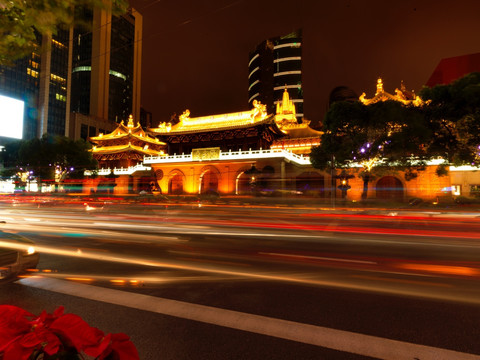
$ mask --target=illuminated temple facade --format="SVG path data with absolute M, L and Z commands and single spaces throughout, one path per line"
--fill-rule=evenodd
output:
M 143 130 L 139 124 L 135 125 L 131 116 L 127 125 L 122 124 L 110 134 L 89 138 L 95 145 L 92 152 L 100 164 L 100 179 L 107 176 L 112 172 L 117 175 L 115 193 L 137 192 L 140 188 L 134 184 L 154 183 L 150 188 L 165 194 L 190 194 L 213 193 L 234 195 L 247 194 L 254 192 L 302 192 L 320 196 L 324 195 L 327 178 L 321 171 L 312 169 L 308 157 L 310 147 L 319 144 L 321 133 L 309 127 L 309 121 L 297 122 L 295 106 L 285 88 L 282 100 L 277 106 L 276 114 L 268 114 L 264 105 L 257 101 L 253 101 L 253 108 L 247 111 L 199 117 L 192 117 L 188 109 L 179 118 L 179 122 L 175 124 L 163 122 L 156 127 Z M 101 180 L 91 180 L 90 188 L 98 188 Z M 137 180 L 148 171 L 150 172 L 150 179 Z
M 312 168 L 309 158 L 311 148 L 320 144 L 322 132 L 312 129 L 306 119 L 299 123 L 294 105 L 286 88 L 281 99 L 277 104 L 275 114 L 269 114 L 262 103 L 255 101 L 251 110 L 241 112 L 197 117 L 192 117 L 190 111 L 186 110 L 175 124 L 164 122 L 145 130 L 130 117 L 127 125 L 121 124 L 111 134 L 103 134 L 89 139 L 94 143 L 93 154 L 100 164 L 99 178 L 90 180 L 89 189 L 100 189 L 103 182 L 115 177 L 116 187 L 111 191 L 118 194 L 137 193 L 142 190 L 160 192 L 164 194 L 196 194 L 213 193 L 221 195 L 283 195 L 290 194 L 329 198 L 333 196 L 340 198 L 344 193 L 338 188 L 342 180 L 328 172 Z M 392 199 L 402 201 L 413 198 L 434 199 L 443 195 L 471 195 L 479 186 L 471 185 L 476 179 L 469 180 L 469 169 L 450 167 L 450 176 L 438 177 L 435 172 L 438 165 L 432 164 L 416 178 L 407 180 L 402 172 L 392 168 L 391 172 L 373 180 L 369 186 L 368 198 Z M 399 101 L 406 105 L 423 106 L 423 101 L 403 85 L 392 94 L 384 91 L 382 79 L 378 79 L 376 93 L 371 99 L 362 94 L 358 100 L 366 105 L 387 100 Z M 348 177 L 348 200 L 360 200 L 363 190 L 363 180 L 357 176 Z M 359 168 L 348 171 L 358 175 Z
M 187 193 L 198 194 L 212 192 L 222 194 L 250 194 L 257 191 L 268 192 L 296 191 L 298 187 L 307 186 L 312 193 L 323 194 L 325 186 L 325 176 L 319 171 L 312 171 L 306 147 L 319 143 L 321 133 L 310 128 L 308 121 L 298 125 L 294 105 L 290 100 L 286 88 L 281 102 L 277 107 L 277 114 L 268 114 L 265 105 L 253 100 L 253 107 L 250 111 L 200 117 L 191 117 L 190 111 L 186 110 L 181 116 L 178 124 L 162 123 L 156 128 L 150 128 L 148 131 L 167 144 L 169 156 L 163 157 L 156 156 L 145 157 L 143 164 L 153 166 L 162 193 L 175 194 Z M 304 140 L 297 137 L 307 135 Z
M 132 115 L 130 115 L 127 125 L 124 125 L 123 120 L 119 125 L 112 133 L 108 134 L 101 133 L 97 136 L 89 138 L 94 145 L 92 149 L 93 156 L 98 162 L 100 167 L 112 167 L 119 168 L 135 166 L 142 163 L 144 156 L 151 156 L 164 155 L 164 152 L 166 144 L 153 137 L 149 136 L 142 128 L 138 122 L 135 126 Z
M 166 144 L 158 139 L 147 134 L 138 123 L 136 125 L 131 114 L 126 126 L 122 121 L 113 132 L 106 134 L 101 133 L 97 136 L 90 138 L 90 142 L 94 144 L 91 151 L 93 156 L 98 162 L 101 169 L 110 169 L 107 171 L 100 171 L 100 175 L 105 175 L 96 180 L 91 180 L 89 186 L 93 189 L 111 190 L 115 187 L 116 192 L 123 193 L 129 192 L 150 191 L 155 188 L 150 175 L 151 168 L 143 166 L 143 160 L 145 156 L 165 156 Z M 115 180 L 115 175 L 124 175 L 118 176 Z

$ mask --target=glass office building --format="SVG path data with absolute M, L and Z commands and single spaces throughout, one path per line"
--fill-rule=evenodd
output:
M 52 36 L 38 36 L 38 48 L 30 57 L 16 61 L 13 66 L 0 66 L 0 94 L 24 101 L 25 105 L 24 113 L 23 138 L 28 139 L 41 136 L 46 133 L 53 135 L 61 135 L 79 138 L 81 124 L 77 124 L 77 119 L 87 119 L 70 113 L 77 113 L 88 117 L 88 133 L 84 137 L 93 136 L 106 126 L 105 121 L 113 123 L 128 119 L 131 113 L 137 120 L 140 116 L 141 48 L 142 25 L 142 16 L 132 8 L 124 16 L 112 17 L 106 10 L 98 10 L 92 11 L 86 10 L 82 16 L 84 20 L 91 23 L 92 27 L 82 28 L 60 29 Z
M 30 57 L 16 61 L 12 66 L 0 66 L 0 95 L 10 97 L 24 101 L 25 106 L 24 109 L 23 135 L 23 139 L 30 139 L 37 136 L 38 101 L 40 78 L 40 70 L 41 58 L 38 52 L 33 52 Z
M 43 130 L 39 137 L 45 133 L 56 135 L 66 135 L 68 119 L 67 92 L 67 83 L 69 75 L 69 40 L 70 32 L 67 30 L 58 30 L 56 34 L 50 39 L 50 55 L 47 60 L 50 62 L 48 71 L 43 73 L 47 75 L 44 79 L 44 86 L 48 88 L 48 97 L 44 100 L 48 102 L 48 110 L 44 115 L 46 119 L 46 126 L 43 124 Z
M 0 66 L 0 94 L 21 100 L 25 102 L 23 130 L 23 139 L 30 139 L 41 136 L 46 133 L 54 135 L 65 135 L 67 120 L 67 103 L 69 47 L 69 31 L 60 29 L 52 36 L 37 36 L 38 47 L 29 57 L 15 61 L 13 66 Z
M 130 114 L 139 116 L 140 109 L 138 100 L 140 88 L 135 88 L 139 81 L 141 65 L 141 15 L 132 9 L 129 13 L 118 17 L 111 17 L 103 11 L 88 12 L 84 16 L 92 22 L 92 30 L 88 31 L 79 28 L 74 30 L 73 51 L 71 110 L 74 112 L 116 122 L 127 120 Z M 88 134 L 92 136 L 96 134 Z

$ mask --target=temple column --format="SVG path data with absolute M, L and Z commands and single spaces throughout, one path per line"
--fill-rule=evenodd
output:
M 190 185 L 186 187 L 188 193 L 199 194 L 200 188 L 200 180 L 198 176 L 198 175 L 195 174 L 195 169 L 194 167 L 190 167 L 190 174 L 191 172 L 190 179 Z M 192 189 L 193 191 L 189 190 Z
M 230 168 L 229 166 L 225 166 L 225 175 L 221 177 L 222 179 L 222 185 L 219 184 L 219 192 L 223 192 L 225 194 L 230 194 L 230 189 L 234 188 L 231 186 L 230 185 L 230 178 L 229 174 Z

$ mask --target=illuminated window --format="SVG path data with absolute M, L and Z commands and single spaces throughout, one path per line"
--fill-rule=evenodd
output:
M 110 69 L 109 74 L 117 77 L 122 79 L 126 81 L 127 79 L 128 78 L 124 75 L 118 72 L 111 70 Z
M 72 71 L 72 73 L 86 71 L 91 71 L 91 66 L 78 66 L 80 67 L 75 67 Z
M 293 47 L 297 48 L 301 47 L 301 43 L 295 42 L 294 43 L 290 43 L 278 45 L 274 47 L 275 51 L 277 49 L 289 47 Z
M 61 48 L 66 48 L 66 45 L 63 44 L 56 40 L 52 39 L 52 43 L 57 46 Z
M 457 196 L 461 195 L 461 185 L 452 185 L 451 189 L 452 193 L 452 195 Z
M 250 67 L 251 63 L 261 55 L 257 54 L 250 60 L 250 61 L 248 65 L 248 67 Z
M 36 71 L 29 68 L 27 68 L 27 74 L 35 78 L 38 78 L 39 77 L 39 73 Z
M 274 60 L 274 63 L 277 63 L 287 61 L 301 60 L 301 57 L 300 56 L 297 56 L 293 57 L 288 57 L 277 59 Z
M 260 69 L 261 68 L 257 67 L 253 70 L 252 71 L 249 75 L 248 77 L 249 79 L 252 75 L 254 73 Z
M 301 89 L 301 84 L 298 84 L 294 85 L 280 86 L 274 87 L 274 90 L 284 90 L 285 88 L 290 89 Z
M 261 81 L 259 80 L 257 80 L 249 86 L 248 90 L 250 91 L 250 89 L 258 83 Z
M 296 70 L 294 71 L 288 71 L 276 73 L 275 72 L 274 77 L 288 75 L 297 74 L 301 74 L 301 70 Z
M 56 93 L 56 100 L 57 100 L 61 101 L 66 102 L 66 96 L 61 94 Z
M 50 74 L 51 80 L 55 82 L 61 83 L 62 84 L 66 84 L 66 79 L 64 79 L 64 78 L 54 74 Z

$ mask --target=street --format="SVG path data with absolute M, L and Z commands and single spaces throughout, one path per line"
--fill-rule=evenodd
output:
M 424 213 L 353 211 L 191 204 L 163 206 L 148 204 L 84 204 L 43 207 L 33 204 L 2 204 L 0 219 L 4 231 L 17 232 L 34 240 L 41 255 L 38 271 L 32 271 L 31 276 L 1 287 L 0 303 L 20 306 L 31 312 L 52 311 L 61 304 L 69 312 L 78 314 L 90 324 L 106 332 L 123 332 L 130 336 L 142 359 L 354 359 L 378 358 L 399 359 L 476 359 L 480 353 L 478 325 L 480 318 L 480 259 L 478 214 Z

